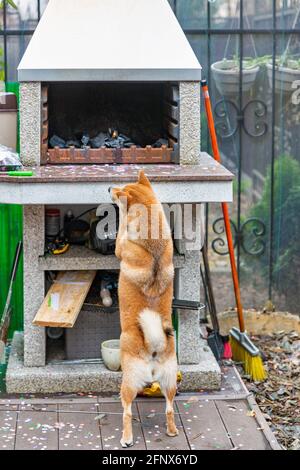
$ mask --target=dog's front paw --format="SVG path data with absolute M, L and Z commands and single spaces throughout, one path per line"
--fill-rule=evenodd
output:
M 121 442 L 120 440 L 121 445 L 123 448 L 127 448 L 133 446 L 133 438 L 132 436 L 128 438 L 126 438 L 122 437 Z
M 166 434 L 170 437 L 174 437 L 178 435 L 179 435 L 179 431 L 178 430 L 175 426 L 171 428 L 168 428 Z

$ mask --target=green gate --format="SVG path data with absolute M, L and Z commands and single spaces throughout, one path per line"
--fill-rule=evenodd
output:
M 5 305 L 9 284 L 9 278 L 15 251 L 18 241 L 22 240 L 22 206 L 0 204 L 0 318 Z M 10 330 L 10 338 L 15 330 L 23 330 L 23 257 L 21 257 L 18 271 L 13 291 L 12 304 L 13 313 Z M 13 92 L 19 97 L 19 85 L 16 83 L 8 83 L 5 90 Z M 19 149 L 19 140 L 18 142 L 18 151 Z

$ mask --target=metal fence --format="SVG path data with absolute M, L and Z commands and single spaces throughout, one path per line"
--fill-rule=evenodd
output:
M 299 312 L 300 268 L 300 225 L 299 221 L 300 199 L 299 105 L 300 69 L 300 0 L 290 0 L 213 0 L 209 1 L 193 0 L 174 0 L 171 4 L 181 24 L 203 67 L 203 75 L 209 80 L 220 145 L 224 163 L 237 175 L 234 187 L 235 200 L 232 210 L 232 226 L 235 237 L 236 254 L 245 307 L 261 308 L 269 298 L 278 308 Z M 207 228 L 210 256 L 220 310 L 234 304 L 233 300 L 223 222 L 218 207 L 210 206 L 207 210 Z M 210 151 L 209 137 L 206 128 L 205 117 L 202 112 L 202 149 Z
M 203 67 L 203 75 L 209 80 L 221 150 L 224 162 L 236 175 L 234 190 L 235 197 L 231 216 L 235 239 L 236 253 L 245 307 L 260 307 L 270 298 L 278 308 L 299 311 L 298 304 L 300 285 L 300 145 L 299 137 L 300 75 L 300 0 L 198 0 L 169 0 L 171 5 Z M 0 63 L 1 59 L 1 46 L 4 57 L 4 73 L 8 81 L 16 81 L 16 67 L 48 0 L 18 0 L 18 11 L 4 3 L 0 16 Z M 215 285 L 221 287 L 217 290 L 219 310 L 234 304 L 229 274 L 229 266 L 221 214 L 218 206 L 210 205 L 207 209 L 207 232 L 209 251 Z M 202 149 L 211 151 L 204 113 L 202 113 Z

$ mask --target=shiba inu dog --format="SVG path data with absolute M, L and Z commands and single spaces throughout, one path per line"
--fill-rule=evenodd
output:
M 171 315 L 174 270 L 173 263 L 173 244 L 169 227 L 162 206 L 155 196 L 149 180 L 141 170 L 137 182 L 121 188 L 109 188 L 113 202 L 120 207 L 120 222 L 116 245 L 116 256 L 120 259 L 119 298 L 121 325 L 121 362 L 123 374 L 121 389 L 121 397 L 123 408 L 123 432 L 121 442 L 122 447 L 133 446 L 132 421 L 132 403 L 136 396 L 145 386 L 154 382 L 159 382 L 166 401 L 167 435 L 172 436 L 179 435 L 174 420 L 173 402 L 176 392 L 177 370 L 177 362 Z

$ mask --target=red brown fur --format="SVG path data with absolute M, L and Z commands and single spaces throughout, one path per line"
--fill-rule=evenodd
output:
M 113 201 L 117 203 L 120 209 L 121 219 L 116 245 L 116 255 L 121 261 L 119 284 L 119 299 L 121 323 L 121 361 L 123 376 L 121 391 L 121 398 L 124 411 L 123 416 L 123 432 L 121 443 L 124 448 L 133 445 L 131 405 L 138 392 L 150 383 L 159 382 L 166 401 L 167 434 L 175 437 L 178 433 L 174 419 L 173 402 L 176 391 L 177 363 L 171 316 L 172 309 L 174 268 L 173 267 L 173 244 L 169 228 L 164 215 L 163 209 L 156 197 L 150 183 L 145 175 L 141 170 L 137 183 L 129 184 L 123 188 L 112 188 L 111 193 Z M 137 204 L 145 208 L 148 225 L 144 236 L 137 238 L 132 236 L 132 227 L 144 228 L 139 216 L 139 211 L 134 210 Z M 150 214 L 154 207 L 159 220 L 157 236 L 153 237 L 151 230 L 153 222 Z

